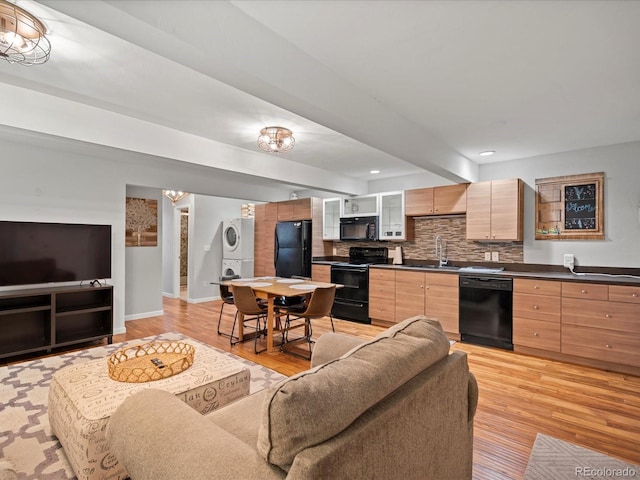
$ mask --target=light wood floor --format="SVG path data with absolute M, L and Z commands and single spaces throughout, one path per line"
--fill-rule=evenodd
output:
M 640 465 L 640 378 L 533 357 L 497 349 L 458 343 L 451 348 L 468 353 L 470 368 L 478 380 L 480 396 L 474 427 L 474 480 L 513 480 L 522 478 L 536 434 L 542 433 Z M 288 375 L 294 374 L 309 367 L 308 361 L 282 353 L 254 355 L 252 341 L 230 347 L 228 338 L 217 335 L 216 330 L 221 301 L 192 304 L 176 299 L 164 299 L 164 316 L 126 322 L 127 333 L 113 337 L 115 343 L 170 331 L 176 331 Z M 370 339 L 385 328 L 338 320 L 334 320 L 336 331 Z M 229 331 L 234 313 L 233 306 L 225 306 L 222 325 L 223 331 Z M 330 329 L 329 319 L 324 319 L 314 323 L 314 338 Z

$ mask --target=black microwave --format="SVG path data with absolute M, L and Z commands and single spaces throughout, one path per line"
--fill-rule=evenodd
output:
M 370 216 L 368 217 L 356 217 L 340 218 L 340 240 L 367 240 L 371 241 L 378 240 L 378 217 L 374 216 Z

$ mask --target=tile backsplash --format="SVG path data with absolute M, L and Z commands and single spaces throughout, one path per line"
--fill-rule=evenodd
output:
M 435 253 L 435 239 L 439 234 L 446 245 L 446 252 L 450 262 L 485 262 L 485 252 L 497 252 L 501 263 L 523 263 L 523 243 L 484 243 L 466 240 L 466 216 L 458 216 L 454 217 L 439 217 L 415 218 L 415 237 L 413 241 L 399 242 L 334 242 L 337 256 L 348 256 L 350 246 L 388 246 L 390 258 L 396 246 L 402 246 L 404 259 L 423 260 L 437 260 Z

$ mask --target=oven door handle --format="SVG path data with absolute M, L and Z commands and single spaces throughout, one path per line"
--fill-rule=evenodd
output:
M 332 272 L 359 273 L 365 273 L 369 270 L 366 268 L 362 268 L 342 267 L 337 267 L 333 266 L 331 270 Z
M 345 301 L 337 298 L 334 300 L 334 304 L 344 305 L 357 307 L 361 308 L 365 306 L 365 303 L 363 302 Z

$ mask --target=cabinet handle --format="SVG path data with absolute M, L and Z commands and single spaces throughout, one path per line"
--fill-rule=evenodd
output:
M 533 308 L 533 309 L 537 310 L 539 308 L 538 305 L 534 305 Z
M 638 294 L 636 293 L 632 293 L 632 297 L 638 297 Z
M 539 289 L 539 286 L 538 285 L 534 285 L 534 289 Z
M 606 315 L 605 313 L 605 317 L 607 318 L 611 318 L 611 315 L 607 313 Z
M 611 349 L 612 348 L 610 344 L 606 344 L 605 347 L 609 349 Z
M 586 294 L 587 292 L 587 291 L 583 289 L 582 288 L 581 293 Z
M 536 332 L 534 332 L 533 336 L 537 337 L 540 335 Z

